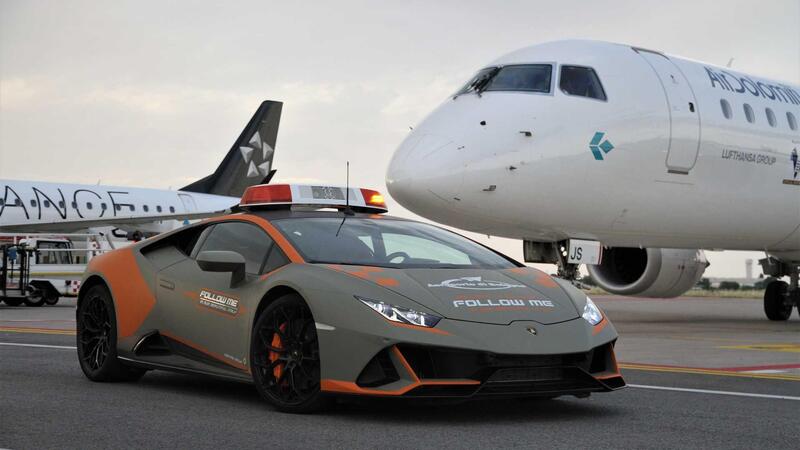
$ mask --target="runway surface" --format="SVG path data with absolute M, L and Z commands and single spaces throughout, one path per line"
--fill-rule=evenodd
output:
M 789 322 L 777 323 L 764 319 L 760 300 L 722 299 L 653 300 L 603 297 L 594 299 L 611 318 L 621 335 L 617 348 L 625 379 L 632 387 L 617 392 L 593 395 L 590 399 L 561 398 L 550 401 L 512 400 L 471 402 L 454 405 L 424 406 L 386 401 L 341 404 L 322 414 L 298 416 L 275 412 L 260 400 L 253 386 L 196 376 L 151 371 L 137 383 L 92 383 L 81 375 L 74 349 L 74 300 L 63 301 L 54 307 L 30 308 L 0 306 L 0 448 L 212 448 L 216 447 L 337 448 L 465 448 L 549 447 L 564 448 L 798 448 L 800 399 L 800 320 L 795 312 Z

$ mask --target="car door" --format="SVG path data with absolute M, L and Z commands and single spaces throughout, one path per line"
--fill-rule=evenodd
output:
M 252 298 L 259 276 L 275 267 L 268 267 L 268 263 L 274 264 L 276 256 L 270 257 L 270 252 L 281 252 L 269 236 L 259 227 L 251 223 L 242 221 L 229 221 L 212 225 L 203 231 L 188 258 L 159 272 L 157 289 L 161 310 L 166 312 L 163 330 L 159 330 L 162 335 L 186 347 L 187 357 L 214 365 L 222 364 L 246 371 L 248 346 L 246 341 L 251 324 L 245 319 L 247 310 L 255 305 L 259 299 Z M 203 251 L 233 251 L 243 256 L 246 263 L 246 279 L 231 286 L 231 273 L 202 271 L 195 258 Z

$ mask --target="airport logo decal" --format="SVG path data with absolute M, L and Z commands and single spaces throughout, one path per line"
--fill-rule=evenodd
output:
M 589 145 L 589 147 L 596 160 L 604 160 L 603 155 L 608 153 L 615 148 L 608 139 L 604 140 L 605 134 L 604 132 L 596 132 L 593 137 Z
M 442 287 L 458 289 L 477 290 L 498 290 L 514 288 L 522 288 L 526 286 L 522 285 L 488 280 L 484 280 L 480 277 L 463 277 L 461 278 L 446 280 L 438 284 L 428 284 L 428 287 Z
M 262 140 L 259 131 L 256 131 L 251 138 L 246 146 L 240 146 L 239 149 L 245 162 L 248 166 L 247 173 L 247 178 L 259 177 L 263 177 L 267 175 L 270 170 L 270 160 L 274 150 L 271 146 Z
M 229 296 L 203 289 L 199 292 L 199 304 L 206 307 L 222 312 L 233 315 L 237 315 L 239 310 L 239 299 L 230 297 Z
M 453 300 L 453 308 L 490 308 L 503 310 L 504 309 L 525 309 L 533 307 L 555 308 L 555 304 L 551 300 L 535 299 L 465 299 L 461 300 Z

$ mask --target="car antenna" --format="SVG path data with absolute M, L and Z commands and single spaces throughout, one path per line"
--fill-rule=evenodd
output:
M 345 208 L 343 211 L 344 215 L 343 219 L 338 228 L 335 236 L 338 237 L 340 233 L 341 229 L 345 222 L 347 217 L 354 215 L 354 213 L 349 204 L 349 159 L 346 163 L 346 203 Z

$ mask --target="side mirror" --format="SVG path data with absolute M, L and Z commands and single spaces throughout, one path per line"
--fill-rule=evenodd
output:
M 203 271 L 212 272 L 231 272 L 231 287 L 233 287 L 241 282 L 245 280 L 245 259 L 241 254 L 231 251 L 202 251 L 197 255 L 196 260 L 198 265 Z

